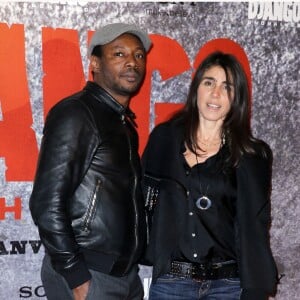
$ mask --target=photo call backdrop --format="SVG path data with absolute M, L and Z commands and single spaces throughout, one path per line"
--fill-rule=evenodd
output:
M 252 113 L 251 124 L 255 135 L 270 144 L 274 154 L 272 192 L 272 222 L 270 230 L 270 242 L 279 271 L 283 275 L 275 300 L 300 300 L 300 250 L 299 161 L 299 120 L 300 18 L 300 2 L 290 1 L 272 2 L 268 1 L 248 2 L 132 2 L 50 1 L 1 1 L 0 6 L 0 300 L 35 299 L 46 299 L 40 276 L 40 268 L 44 250 L 31 217 L 28 204 L 34 176 L 45 116 L 51 107 L 62 98 L 81 89 L 90 77 L 87 45 L 93 31 L 106 24 L 117 22 L 134 23 L 147 30 L 153 42 L 153 47 L 148 56 L 146 77 L 142 90 L 131 100 L 131 107 L 136 112 L 140 142 L 140 153 L 142 153 L 149 134 L 153 127 L 182 105 L 185 100 L 193 72 L 205 55 L 217 49 L 237 55 L 244 67 L 250 82 L 252 97 L 251 109 Z M 151 267 L 141 266 L 140 275 L 144 283 L 146 300 L 151 279 Z

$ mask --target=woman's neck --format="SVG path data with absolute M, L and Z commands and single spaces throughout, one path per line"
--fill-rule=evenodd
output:
M 220 143 L 221 141 L 221 134 L 222 136 L 221 127 L 222 123 L 218 122 L 216 122 L 200 121 L 199 126 L 197 132 L 197 144 L 202 144 L 202 145 L 209 146 Z M 201 145 L 200 145 L 200 149 L 201 147 Z

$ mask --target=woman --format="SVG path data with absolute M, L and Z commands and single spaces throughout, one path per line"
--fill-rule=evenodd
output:
M 232 55 L 215 52 L 208 56 L 198 68 L 193 79 L 185 106 L 168 121 L 157 126 L 151 134 L 143 156 L 144 185 L 150 232 L 150 238 L 146 258 L 153 266 L 153 276 L 149 300 L 182 299 L 244 299 L 258 300 L 267 299 L 269 294 L 274 291 L 277 280 L 277 272 L 269 244 L 271 164 L 272 154 L 267 144 L 253 137 L 250 128 L 249 94 L 246 76 L 238 60 Z

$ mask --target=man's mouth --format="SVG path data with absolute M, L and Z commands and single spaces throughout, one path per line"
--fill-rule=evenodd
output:
M 129 82 L 137 82 L 139 80 L 139 76 L 137 74 L 133 73 L 127 73 L 125 74 L 124 74 L 120 77 L 122 77 L 128 81 Z

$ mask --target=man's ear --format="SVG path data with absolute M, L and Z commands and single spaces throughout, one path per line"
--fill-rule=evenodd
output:
M 100 58 L 99 58 L 96 56 L 92 55 L 90 59 L 90 63 L 91 71 L 95 73 L 99 73 L 100 67 Z

